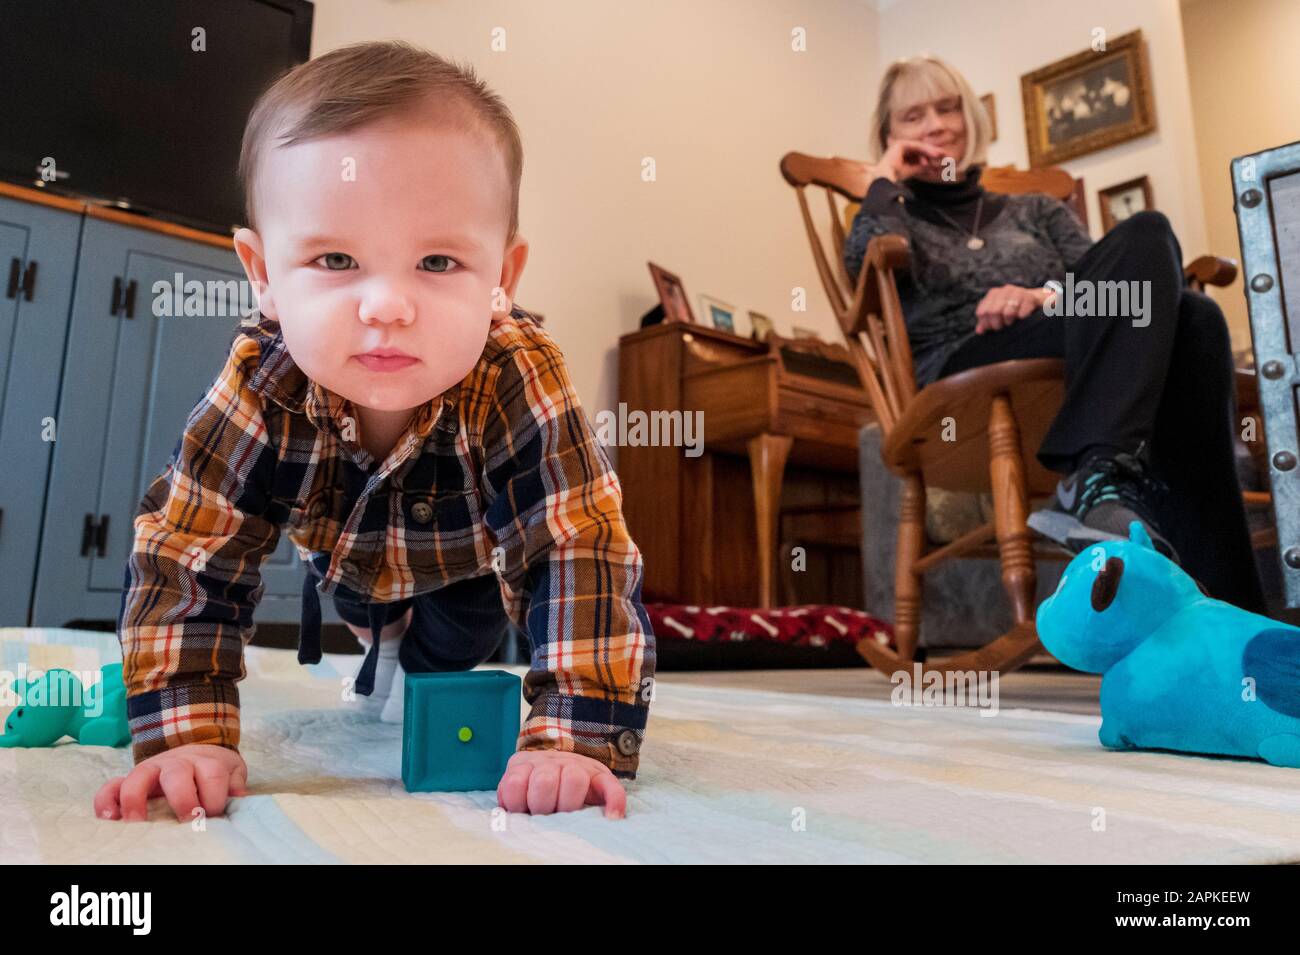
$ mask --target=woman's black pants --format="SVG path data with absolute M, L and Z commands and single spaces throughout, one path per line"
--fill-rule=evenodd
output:
M 1046 315 L 1041 308 L 1006 328 L 970 337 L 946 362 L 939 377 L 1003 360 L 1054 356 L 1065 360 L 1065 399 L 1036 456 L 1045 467 L 1068 474 L 1088 448 L 1099 446 L 1132 453 L 1145 441 L 1153 474 L 1170 488 L 1157 503 L 1153 517 L 1180 555 L 1183 567 L 1216 597 L 1257 613 L 1265 610 L 1235 464 L 1236 403 L 1230 339 L 1222 311 L 1212 299 L 1185 286 L 1180 245 L 1164 214 L 1144 211 L 1122 221 L 1070 267 L 1077 300 L 1082 283 L 1147 282 L 1144 315 L 1134 313 L 1132 297 L 1125 315 Z

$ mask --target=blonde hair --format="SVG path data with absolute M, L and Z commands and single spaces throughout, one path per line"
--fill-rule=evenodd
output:
M 987 148 L 992 134 L 991 123 L 984 107 L 963 75 L 940 58 L 923 53 L 912 57 L 896 60 L 887 69 L 881 81 L 876 107 L 871 119 L 869 149 L 871 162 L 877 162 L 886 149 L 891 119 L 893 113 L 913 104 L 955 95 L 960 96 L 966 129 L 966 150 L 956 170 L 963 174 L 970 165 L 981 165 L 987 162 Z
M 249 115 L 242 142 L 238 173 L 245 197 L 247 226 L 256 229 L 256 180 L 261 157 L 273 138 L 276 146 L 288 146 L 311 139 L 353 129 L 380 118 L 433 101 L 437 119 L 454 129 L 489 133 L 501 150 L 511 191 L 508 242 L 515 237 L 518 226 L 518 207 L 523 153 L 519 130 L 505 102 L 476 77 L 470 64 L 460 65 L 400 40 L 360 42 L 336 49 L 290 69 L 261 94 Z

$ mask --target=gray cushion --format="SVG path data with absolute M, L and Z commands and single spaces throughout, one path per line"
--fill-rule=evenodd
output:
M 924 575 L 921 644 L 926 647 L 979 647 L 1010 629 L 1013 617 L 1001 582 L 999 561 L 989 559 L 947 561 Z M 862 428 L 859 437 L 863 539 L 862 546 L 865 610 L 886 620 L 894 620 L 894 577 L 901 480 L 887 470 L 880 457 L 880 428 L 874 424 Z M 927 490 L 927 536 L 934 545 L 952 540 L 992 517 L 991 496 Z M 1051 595 L 1065 566 L 1064 562 L 1036 561 L 1038 602 Z

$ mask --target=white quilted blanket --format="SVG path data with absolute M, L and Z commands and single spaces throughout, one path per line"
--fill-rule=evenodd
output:
M 162 798 L 152 801 L 149 821 L 131 824 L 94 818 L 91 797 L 103 780 L 130 769 L 130 752 L 65 743 L 50 749 L 0 749 L 0 864 L 116 862 L 198 863 L 367 862 L 1269 862 L 1300 861 L 1300 773 L 1256 763 L 1161 754 L 1106 752 L 1096 742 L 1097 718 L 1010 709 L 988 719 L 969 709 L 899 708 L 885 702 L 676 685 L 667 673 L 658 686 L 638 779 L 630 784 L 628 818 L 606 821 L 598 808 L 546 817 L 494 813 L 495 793 L 407 794 L 400 780 L 400 726 L 364 721 L 338 703 L 340 675 L 353 673 L 360 657 L 328 657 L 317 666 L 300 667 L 291 651 L 254 648 L 248 649 L 248 678 L 241 685 L 251 795 L 232 801 L 225 816 L 208 819 L 203 829 L 177 822 Z M 114 635 L 64 630 L 0 629 L 0 666 L 93 668 L 117 655 Z

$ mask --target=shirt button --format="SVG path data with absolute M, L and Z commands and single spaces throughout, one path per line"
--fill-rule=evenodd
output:
M 430 504 L 424 501 L 420 501 L 413 504 L 411 508 L 411 513 L 412 517 L 417 523 L 424 524 L 429 523 L 433 515 L 433 510 Z
M 632 756 L 638 752 L 640 743 L 635 732 L 631 730 L 624 730 L 618 736 L 616 740 L 616 747 L 623 756 Z

